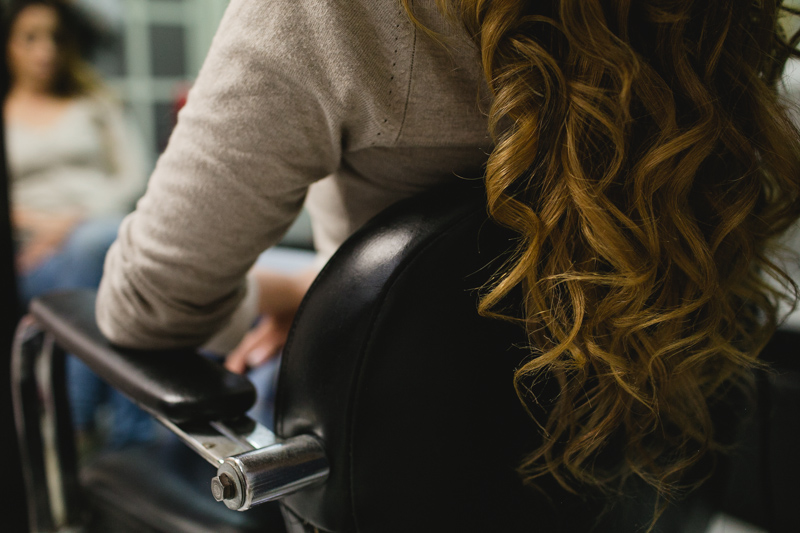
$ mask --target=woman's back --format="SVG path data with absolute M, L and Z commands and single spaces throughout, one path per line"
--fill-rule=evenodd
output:
M 776 85 L 784 61 L 794 48 L 783 40 L 779 24 L 780 2 L 682 1 L 609 2 L 569 0 L 545 2 L 442 0 L 437 3 L 463 22 L 478 44 L 493 100 L 489 121 L 497 143 L 487 163 L 486 182 L 489 210 L 496 220 L 521 234 L 516 257 L 502 270 L 482 301 L 481 311 L 521 322 L 530 334 L 532 356 L 516 373 L 518 397 L 534 409 L 539 404 L 530 387 L 541 380 L 555 380 L 561 389 L 556 402 L 540 422 L 547 438 L 522 466 L 529 479 L 552 475 L 565 486 L 613 487 L 631 476 L 639 476 L 669 497 L 681 488 L 681 475 L 708 452 L 721 450 L 709 412 L 734 389 L 748 389 L 749 372 L 779 319 L 776 301 L 797 295 L 790 279 L 771 262 L 771 245 L 800 216 L 800 148 L 798 134 L 777 96 Z M 620 439 L 625 457 L 610 469 L 596 468 L 611 439 Z M 505 297 L 517 287 L 525 293 L 525 310 L 513 313 L 501 308 Z M 765 283 L 765 278 L 775 279 L 781 288 Z

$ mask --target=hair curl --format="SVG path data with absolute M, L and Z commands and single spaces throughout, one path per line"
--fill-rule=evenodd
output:
M 635 474 L 669 498 L 682 488 L 681 476 L 710 450 L 720 449 L 711 414 L 714 403 L 733 389 L 746 389 L 751 370 L 778 321 L 778 301 L 790 293 L 794 302 L 798 289 L 770 257 L 775 239 L 800 216 L 800 136 L 777 95 L 776 86 L 783 64 L 795 46 L 782 38 L 778 23 L 781 0 L 436 0 L 439 9 L 463 23 L 479 48 L 485 77 L 493 97 L 488 119 L 496 143 L 486 166 L 485 183 L 491 217 L 520 234 L 516 253 L 487 288 L 479 306 L 482 314 L 522 321 L 528 330 L 533 355 L 515 373 L 516 392 L 531 413 L 542 408 L 543 443 L 526 458 L 520 469 L 528 480 L 550 473 L 568 490 L 580 485 L 610 489 Z M 538 405 L 533 383 L 545 379 L 558 383 L 559 392 L 551 404 Z M 507 296 L 520 287 L 524 296 L 524 311 L 517 317 L 504 306 Z M 602 462 L 612 440 L 624 447 L 613 467 Z M 413 20 L 409 0 L 402 0 Z

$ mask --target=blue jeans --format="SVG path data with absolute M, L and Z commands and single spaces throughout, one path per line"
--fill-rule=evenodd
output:
M 81 288 L 97 288 L 102 275 L 104 259 L 108 249 L 116 237 L 121 218 L 104 218 L 85 221 L 77 226 L 67 238 L 58 251 L 32 270 L 20 276 L 20 289 L 22 302 L 26 305 L 36 296 L 57 290 Z
M 34 297 L 51 291 L 80 288 L 97 288 L 101 279 L 106 252 L 115 239 L 121 218 L 114 217 L 88 220 L 78 225 L 68 237 L 57 252 L 31 271 L 20 275 L 20 296 L 26 306 Z M 79 360 L 72 356 L 67 356 L 66 366 L 67 382 L 71 413 L 74 427 L 79 430 L 93 429 L 97 408 L 104 402 L 110 403 L 114 419 L 109 433 L 108 446 L 114 448 L 150 439 L 153 434 L 153 423 L 150 416 L 104 382 Z
M 247 376 L 253 384 L 256 390 L 257 396 L 257 400 L 248 413 L 250 417 L 259 422 L 269 429 L 274 431 L 274 410 L 278 373 L 280 368 L 281 356 L 279 355 L 274 357 L 266 363 L 249 371 Z
M 249 371 L 247 375 L 256 388 L 257 396 L 256 402 L 248 413 L 251 417 L 272 430 L 274 429 L 274 408 L 278 375 L 282 356 L 278 355 L 266 363 Z M 263 252 L 259 257 L 256 264 L 261 267 L 268 268 L 288 274 L 297 273 L 311 266 L 317 256 L 314 252 L 289 248 L 276 247 Z

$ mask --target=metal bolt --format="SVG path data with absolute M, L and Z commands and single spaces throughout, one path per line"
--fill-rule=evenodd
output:
M 223 473 L 218 476 L 211 479 L 211 489 L 213 497 L 219 502 L 233 498 L 236 493 L 236 488 L 234 483 L 228 474 Z

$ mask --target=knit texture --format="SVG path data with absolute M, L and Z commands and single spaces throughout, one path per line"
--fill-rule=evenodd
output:
M 484 110 L 486 97 L 478 54 L 464 32 L 450 26 L 436 11 L 431 0 L 416 3 L 420 20 L 443 36 L 443 46 L 412 25 L 398 0 L 233 0 L 226 12 L 208 56 L 137 210 L 123 222 L 119 238 L 109 253 L 97 303 L 99 328 L 115 343 L 140 349 L 199 345 L 225 325 L 243 332 L 254 317 L 257 295 L 245 276 L 260 252 L 279 241 L 307 199 L 318 253 L 327 258 L 358 227 L 389 204 L 440 183 L 461 178 L 479 179 L 490 147 Z

